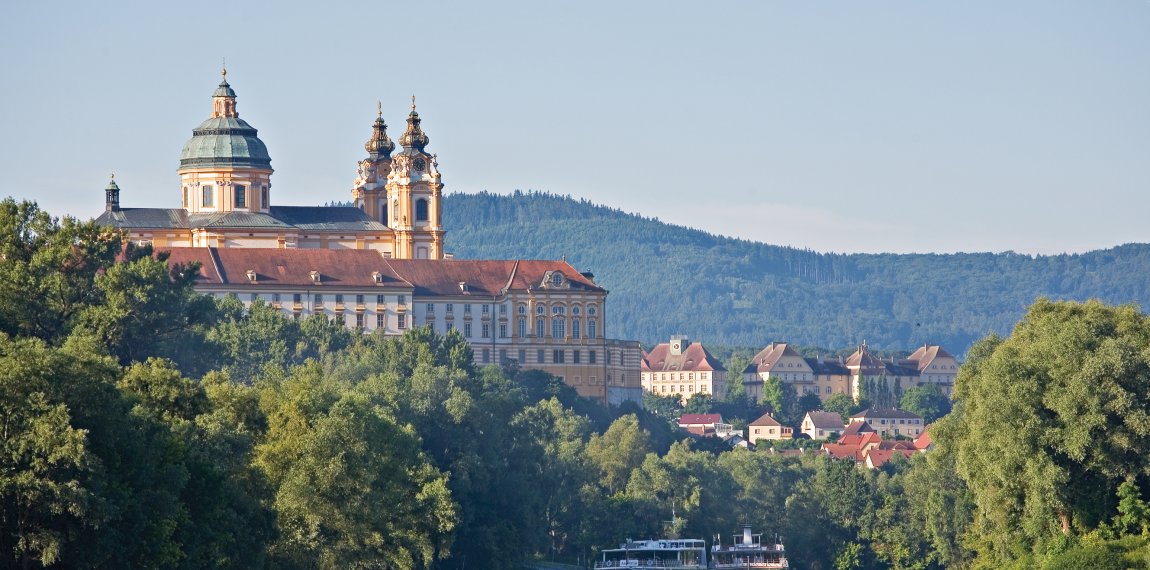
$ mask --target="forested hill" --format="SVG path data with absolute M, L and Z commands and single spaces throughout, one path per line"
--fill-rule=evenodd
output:
M 989 332 L 1006 333 L 1037 297 L 1071 300 L 1098 298 L 1110 303 L 1150 303 L 1150 245 L 1132 244 L 1081 254 L 1033 256 L 1012 253 L 928 254 L 828 254 L 719 236 L 563 196 L 518 191 L 511 195 L 453 193 L 445 197 L 444 212 L 448 250 L 460 258 L 565 258 L 578 269 L 594 271 L 598 283 L 610 290 L 607 321 L 609 336 L 655 343 L 679 332 L 706 343 L 755 347 L 774 341 L 838 348 L 853 346 L 862 341 L 881 349 L 910 349 L 925 342 L 938 343 L 959 354 Z

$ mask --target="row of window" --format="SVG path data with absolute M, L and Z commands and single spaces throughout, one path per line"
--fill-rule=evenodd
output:
M 236 184 L 232 186 L 233 202 L 233 207 L 238 208 L 248 208 L 248 187 L 244 185 Z M 212 185 L 204 185 L 200 187 L 201 193 L 201 203 L 203 207 L 215 207 L 216 199 L 215 187 Z M 264 207 L 268 207 L 269 203 L 269 191 L 267 186 L 261 186 L 261 203 Z M 189 206 L 191 188 L 184 186 L 183 201 L 184 209 Z
M 444 304 L 446 314 L 454 314 L 454 309 L 455 305 L 451 303 Z M 463 313 L 466 315 L 472 314 L 472 304 L 462 304 L 463 308 Z M 426 306 L 426 312 L 429 314 L 435 314 L 435 304 L 429 302 Z M 490 314 L 490 304 L 480 304 L 482 314 Z M 499 314 L 506 314 L 506 305 L 499 305 Z
M 553 304 L 550 312 L 554 315 L 564 315 L 567 311 L 567 306 L 560 304 Z M 543 304 L 536 304 L 535 311 L 535 315 L 545 315 L 547 311 Z M 519 304 L 517 311 L 519 315 L 527 315 L 527 308 L 526 304 Z M 590 316 L 597 316 L 597 308 L 593 305 L 587 307 L 587 314 Z M 581 315 L 581 306 L 575 305 L 571 307 L 571 315 Z
M 422 222 L 428 221 L 429 217 L 429 204 L 427 199 L 421 198 L 415 202 L 415 221 Z M 380 221 L 385 224 L 388 224 L 388 207 L 386 203 L 380 204 Z M 398 200 L 393 200 L 392 205 L 392 212 L 398 217 L 392 222 L 399 222 L 398 216 L 400 210 Z M 360 204 L 361 211 L 364 205 Z M 406 222 L 406 216 L 404 216 L 404 222 Z
M 267 299 L 274 303 L 278 303 L 282 301 L 282 295 L 278 293 L 263 294 L 257 293 L 251 293 L 249 296 L 249 301 L 254 301 L 262 299 Z M 359 294 L 354 295 L 356 305 L 364 305 L 367 295 Z M 323 304 L 325 301 L 325 294 L 315 294 L 312 301 L 316 304 Z M 345 303 L 345 295 L 341 294 L 333 294 L 335 304 L 339 305 Z M 386 305 L 386 300 L 385 295 L 374 295 L 376 305 Z M 293 303 L 298 304 L 302 303 L 303 298 L 303 294 L 297 293 L 291 294 Z M 406 295 L 397 295 L 397 305 L 406 305 Z
M 567 319 L 563 317 L 551 317 L 551 338 L 567 338 Z M 571 321 L 571 338 L 576 339 L 582 338 L 584 332 L 582 320 L 574 317 Z M 586 337 L 593 340 L 598 337 L 597 319 L 589 318 L 586 323 Z M 546 319 L 538 316 L 535 320 L 534 337 L 544 338 L 546 329 Z M 527 327 L 528 323 L 527 319 L 520 317 L 518 321 L 518 336 L 523 339 L 531 335 Z
M 695 373 L 691 372 L 685 373 L 679 372 L 676 379 L 676 373 L 652 373 L 652 381 L 666 381 L 685 380 L 695 380 Z M 707 379 L 705 374 L 700 373 L 700 379 Z
M 675 386 L 662 385 L 660 389 L 651 391 L 653 392 L 659 392 L 663 394 L 676 394 L 674 393 L 683 394 L 695 393 L 695 384 L 689 384 L 687 385 L 678 385 L 678 391 L 674 390 Z M 707 393 L 707 385 L 702 383 L 699 387 L 699 393 Z

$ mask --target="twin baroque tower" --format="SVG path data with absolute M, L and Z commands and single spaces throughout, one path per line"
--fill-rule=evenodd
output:
M 395 145 L 388 136 L 381 106 L 374 124 L 372 137 L 365 145 L 369 157 L 360 162 L 352 193 L 356 207 L 395 231 L 395 258 L 424 258 L 439 259 L 443 257 L 443 235 L 441 202 L 443 186 L 436 155 L 424 151 L 430 139 L 421 129 L 421 120 L 416 110 L 413 96 L 406 130 L 399 140 L 404 149 L 393 157 Z

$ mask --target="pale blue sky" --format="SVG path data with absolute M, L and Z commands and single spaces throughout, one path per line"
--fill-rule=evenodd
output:
M 287 205 L 346 200 L 380 99 L 392 138 L 399 138 L 413 92 L 449 192 L 537 190 L 561 193 L 721 234 L 824 251 L 1004 251 L 1053 254 L 1150 240 L 1150 1 L 648 2 L 353 2 L 297 3 L 38 2 L 15 0 L 0 8 L 0 163 L 4 194 L 34 200 L 53 213 L 90 217 L 101 213 L 108 172 L 116 171 L 124 206 L 176 207 L 179 200 L 177 158 L 193 127 L 209 116 L 221 58 L 226 57 L 241 116 L 257 127 L 273 158 L 273 201 Z

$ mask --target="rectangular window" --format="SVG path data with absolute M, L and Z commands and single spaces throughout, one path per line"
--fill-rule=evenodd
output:
M 356 303 L 360 305 L 364 304 L 365 300 L 365 296 L 361 294 L 357 294 L 356 297 Z
M 540 317 L 536 319 L 536 323 L 535 332 L 536 337 L 541 338 L 544 336 L 544 319 Z
M 490 323 L 483 323 L 482 325 L 481 338 L 490 338 Z
M 577 349 L 573 350 L 572 357 L 572 362 L 575 364 L 580 364 L 581 362 L 581 351 Z
M 434 304 L 430 303 L 429 302 L 426 306 L 426 310 L 428 314 L 433 314 L 434 312 Z
M 507 338 L 508 334 L 508 328 L 506 323 L 501 323 L 499 326 L 500 334 L 500 338 Z
M 385 297 L 384 295 L 376 295 L 376 304 L 379 305 L 384 305 L 386 304 Z
M 406 315 L 402 313 L 397 315 L 397 328 L 401 330 L 406 328 Z
M 322 304 L 323 302 L 323 295 L 321 294 L 315 294 L 314 297 L 314 303 L 317 304 Z
M 505 349 L 500 349 L 499 353 L 500 363 L 506 363 L 508 359 L 507 354 L 507 350 Z
M 597 321 L 594 319 L 589 319 L 587 327 L 587 337 L 593 339 L 597 338 Z
M 376 314 L 376 329 L 385 329 L 385 324 L 386 314 Z
M 363 313 L 356 313 L 356 327 L 359 329 L 365 329 L 365 321 Z
M 336 294 L 335 297 L 335 303 L 338 304 L 343 304 L 344 300 L 344 298 L 343 294 Z
M 298 294 L 293 294 L 293 302 L 297 304 L 301 303 L 302 301 L 302 295 L 297 293 Z
M 558 364 L 565 362 L 565 352 L 561 349 L 554 349 L 553 352 L 553 362 Z
M 596 364 L 597 354 L 598 353 L 594 350 L 590 350 L 588 354 L 588 360 L 590 364 Z
M 469 322 L 464 324 L 464 336 L 468 338 L 472 338 L 472 324 Z
M 255 293 L 254 293 L 250 295 L 250 301 L 254 301 L 253 302 L 259 299 L 259 294 Z
M 490 350 L 486 348 L 485 347 L 482 351 L 482 360 L 485 364 L 490 362 Z
M 485 304 L 483 304 L 482 307 L 482 313 L 485 314 L 489 314 L 489 305 Z
M 449 303 L 447 304 L 446 305 L 445 311 L 448 315 L 453 313 L 453 304 Z
M 269 208 L 269 191 L 267 186 L 263 186 L 261 189 L 261 204 L 264 209 Z
M 527 322 L 525 318 L 520 318 L 518 321 L 518 335 L 520 338 L 524 338 L 528 336 L 527 333 Z
M 581 323 L 580 319 L 573 319 L 572 324 L 572 338 L 577 339 L 581 338 Z
M 545 352 L 543 349 L 539 349 L 538 351 L 537 349 L 537 363 L 541 364 L 545 362 Z
M 471 314 L 471 304 L 465 304 L 464 307 L 464 314 L 468 314 L 467 315 Z
M 214 190 L 213 186 L 209 185 L 202 186 L 202 205 L 205 207 L 214 207 Z
M 273 293 L 272 298 L 273 302 L 278 303 L 281 301 L 280 293 Z
M 236 185 L 234 188 L 234 200 L 236 208 L 247 208 L 247 200 L 246 187 L 242 185 Z
M 507 312 L 507 307 L 508 306 L 500 304 L 502 305 L 499 305 L 499 313 L 504 316 Z
M 454 327 L 453 323 L 449 322 L 447 324 L 446 322 L 446 326 L 445 330 L 447 331 L 450 331 L 454 329 Z
M 518 357 L 519 361 L 522 365 L 526 363 L 526 352 L 523 348 L 518 351 Z
M 399 295 L 398 298 L 398 304 L 403 305 L 407 304 L 406 303 L 406 295 Z

